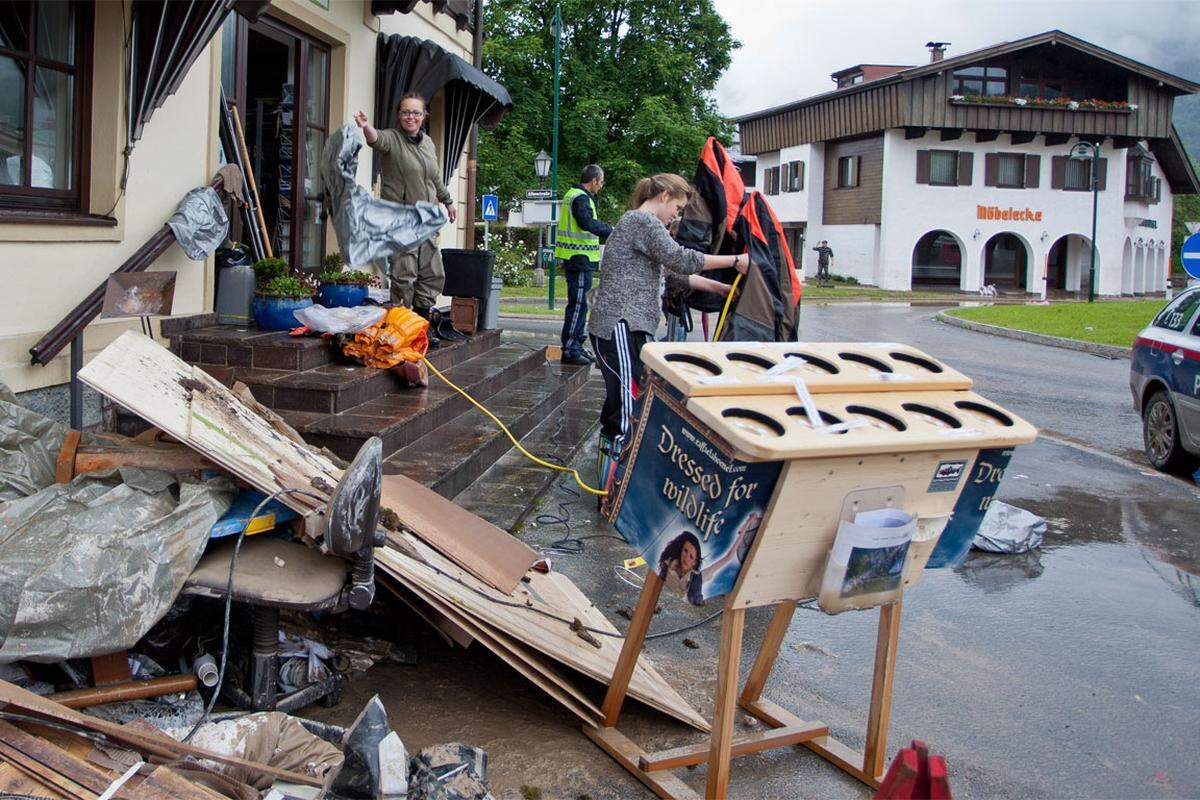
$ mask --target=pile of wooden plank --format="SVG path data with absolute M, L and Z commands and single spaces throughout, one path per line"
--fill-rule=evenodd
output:
M 589 695 L 588 680 L 606 684 L 614 672 L 624 639 L 608 620 L 566 576 L 532 570 L 537 554 L 515 538 L 403 476 L 386 476 L 381 503 L 392 528 L 387 546 L 375 550 L 378 570 L 397 584 L 397 591 L 447 638 L 463 645 L 478 641 L 586 723 L 597 724 L 602 714 Z M 315 538 L 322 529 L 324 503 L 342 472 L 322 453 L 284 432 L 256 404 L 252 406 L 202 370 L 180 360 L 156 342 L 136 332 L 127 332 L 93 359 L 78 375 L 86 383 L 139 415 L 206 458 L 266 494 L 292 488 L 306 493 L 282 495 L 279 499 L 303 516 Z M 635 666 L 629 695 L 691 726 L 708 731 L 707 722 L 659 675 L 644 655 Z

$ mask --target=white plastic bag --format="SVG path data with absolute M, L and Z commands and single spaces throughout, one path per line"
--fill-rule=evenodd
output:
M 340 334 L 356 333 L 380 322 L 387 313 L 384 308 L 368 306 L 328 308 L 320 305 L 312 305 L 292 312 L 298 321 L 312 330 L 323 333 Z

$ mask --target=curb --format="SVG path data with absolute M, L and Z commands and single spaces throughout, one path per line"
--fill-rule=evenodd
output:
M 1088 342 L 1041 334 L 1010 328 L 965 320 L 950 315 L 940 311 L 936 316 L 937 321 L 972 331 L 1037 344 L 1082 352 L 1110 359 L 1128 359 L 1131 355 L 1131 348 Z

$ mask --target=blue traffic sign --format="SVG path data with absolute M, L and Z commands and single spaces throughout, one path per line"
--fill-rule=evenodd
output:
M 482 219 L 486 221 L 498 221 L 498 196 L 493 194 L 486 194 L 482 196 Z
M 1187 237 L 1181 249 L 1181 258 L 1183 267 L 1189 276 L 1196 279 L 1200 279 L 1200 232 Z

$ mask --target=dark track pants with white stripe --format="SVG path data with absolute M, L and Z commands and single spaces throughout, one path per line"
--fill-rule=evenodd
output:
M 634 388 L 636 383 L 641 384 L 643 367 L 640 355 L 643 345 L 649 340 L 649 334 L 638 331 L 629 331 L 626 322 L 620 321 L 607 340 L 592 335 L 591 340 L 605 384 L 606 395 L 601 414 L 601 436 L 613 441 L 615 453 L 619 454 L 628 440 L 634 411 L 635 399 Z
M 562 263 L 567 284 L 567 300 L 561 337 L 564 355 L 577 356 L 582 353 L 586 334 L 587 308 L 587 294 L 592 286 L 593 274 L 586 256 L 576 256 Z M 576 268 L 576 261 L 581 261 L 585 268 Z

